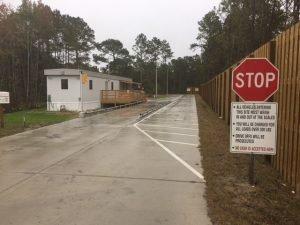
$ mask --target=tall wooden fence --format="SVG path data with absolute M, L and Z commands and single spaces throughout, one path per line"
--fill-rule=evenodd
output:
M 276 156 L 272 156 L 271 163 L 281 174 L 284 180 L 288 183 L 300 194 L 300 117 L 300 31 L 300 23 L 298 23 L 279 35 L 274 39 L 259 48 L 247 57 L 257 57 L 268 58 L 271 62 L 277 66 L 280 72 L 280 86 L 279 90 L 269 101 L 278 102 L 279 111 L 278 118 L 277 152 Z M 237 63 L 208 82 L 200 86 L 200 94 L 210 107 L 229 124 L 230 122 L 230 108 L 231 102 L 235 102 L 240 101 L 239 97 L 231 90 L 231 82 L 232 70 L 240 63 Z

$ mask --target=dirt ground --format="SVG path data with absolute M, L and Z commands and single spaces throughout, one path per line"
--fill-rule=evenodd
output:
M 203 157 L 202 162 L 204 169 L 204 173 L 207 183 L 206 197 L 209 209 L 209 215 L 214 225 L 251 225 L 255 224 L 260 225 L 300 225 L 300 198 L 293 194 L 291 189 L 280 179 L 280 174 L 269 165 L 265 160 L 264 156 L 256 156 L 255 167 L 255 173 L 257 181 L 256 187 L 251 187 L 248 182 L 249 155 L 233 154 L 229 152 L 229 128 L 226 123 L 217 116 L 206 104 L 199 96 L 196 96 L 199 120 L 200 150 Z

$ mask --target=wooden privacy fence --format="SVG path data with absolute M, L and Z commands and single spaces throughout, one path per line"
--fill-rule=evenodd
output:
M 288 183 L 300 194 L 300 116 L 300 30 L 300 22 L 289 29 L 277 36 L 276 38 L 260 47 L 247 57 L 267 58 L 280 70 L 280 86 L 279 90 L 269 101 L 278 102 L 278 122 L 277 145 L 277 152 L 276 156 L 272 156 L 271 161 L 272 165 L 280 172 L 284 180 Z M 230 122 L 230 108 L 231 102 L 236 102 L 241 101 L 237 95 L 231 90 L 231 78 L 232 70 L 240 63 L 237 63 L 208 82 L 200 86 L 200 95 L 213 110 L 229 124 Z

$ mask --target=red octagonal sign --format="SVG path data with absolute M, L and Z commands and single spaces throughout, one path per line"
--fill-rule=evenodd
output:
M 232 77 L 232 88 L 235 93 L 244 101 L 265 101 L 269 98 L 278 90 L 279 84 L 279 71 L 268 59 L 264 58 L 247 58 L 237 67 L 233 70 Z

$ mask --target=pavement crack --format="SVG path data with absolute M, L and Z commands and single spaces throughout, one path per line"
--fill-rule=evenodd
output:
M 1 195 L 7 191 L 25 182 L 38 174 L 39 174 L 48 169 L 68 159 L 76 154 L 81 153 L 87 151 L 91 149 L 96 145 L 101 143 L 105 141 L 111 140 L 116 136 L 119 134 L 120 130 L 116 130 L 118 131 L 111 132 L 93 142 L 74 152 L 51 164 L 35 173 L 27 173 L 31 175 L 30 176 L 25 178 L 10 186 L 0 191 L 0 195 Z
M 81 174 L 63 173 L 54 173 L 36 172 L 15 172 L 17 173 L 33 175 L 41 175 L 60 176 L 65 176 L 84 177 L 105 178 L 118 179 L 135 180 L 154 181 L 170 182 L 183 183 L 203 184 L 206 183 L 202 181 L 186 180 L 168 179 L 158 178 L 152 178 L 138 177 L 120 176 L 99 175 L 95 174 Z

